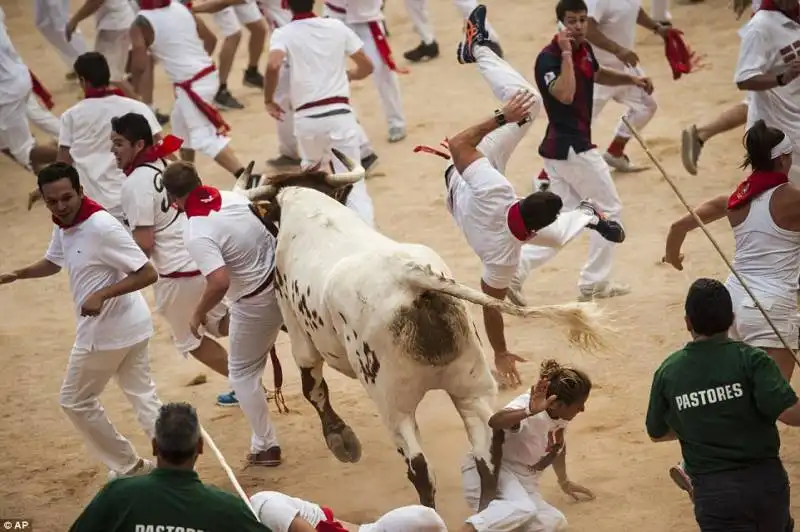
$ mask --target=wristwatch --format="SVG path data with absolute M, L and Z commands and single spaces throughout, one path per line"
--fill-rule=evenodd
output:
M 506 118 L 503 113 L 499 110 L 495 110 L 494 114 L 495 116 L 495 120 L 499 126 L 504 126 L 507 122 Z

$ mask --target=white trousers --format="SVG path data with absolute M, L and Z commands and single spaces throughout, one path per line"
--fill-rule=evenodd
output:
M 292 18 L 291 11 L 283 8 L 281 0 L 257 0 L 257 2 L 261 11 L 273 28 L 281 27 L 291 22 Z
M 405 0 L 405 4 L 407 11 L 415 30 L 425 44 L 429 44 L 435 41 L 435 35 L 432 27 L 427 9 L 427 0 Z M 478 4 L 477 0 L 452 0 L 456 8 L 461 14 L 465 21 L 471 12 L 476 8 Z M 487 27 L 491 40 L 498 42 L 500 37 L 490 24 L 487 23 Z
M 109 67 L 110 75 L 111 82 L 119 82 L 125 80 L 125 70 L 131 46 L 131 38 L 128 30 L 98 30 L 95 39 L 95 51 L 102 54 L 106 59 Z
M 89 51 L 84 38 L 79 29 L 75 31 L 70 41 L 66 41 L 65 29 L 69 20 L 70 6 L 70 0 L 35 0 L 35 22 L 38 30 L 45 38 L 58 52 L 62 60 L 71 72 L 75 62 L 79 56 Z
M 28 94 L 18 100 L 4 104 L 0 104 L 0 146 L 9 151 L 16 162 L 25 168 L 32 171 L 30 158 L 30 154 L 36 143 L 29 126 L 28 117 L 28 107 L 32 92 Z
M 267 402 L 262 386 L 262 378 L 271 348 L 275 343 L 283 321 L 274 292 L 274 287 L 270 286 L 260 293 L 250 298 L 238 300 L 230 306 L 229 345 L 229 355 L 228 360 L 229 382 L 239 401 L 240 406 L 252 429 L 251 452 L 255 453 L 267 450 L 278 445 L 277 433 L 270 419 Z
M 639 132 L 650 122 L 658 108 L 658 106 L 653 96 L 648 94 L 641 88 L 633 86 L 610 86 L 595 84 L 594 89 L 593 110 L 592 123 L 602 111 L 610 99 L 628 108 L 624 116 Z M 627 126 L 620 120 L 615 131 L 615 137 L 630 138 L 632 135 Z M 639 68 L 625 70 L 630 73 L 641 76 L 646 74 Z
M 218 135 L 215 127 L 212 123 L 197 107 L 186 92 L 180 88 L 175 88 L 175 100 L 171 116 L 172 133 L 184 140 L 183 148 L 198 151 L 211 158 L 215 158 L 231 142 L 229 137 Z M 205 102 L 211 104 L 219 88 L 219 71 L 215 71 L 194 82 L 192 88 Z
M 596 148 L 579 154 L 570 149 L 567 160 L 544 159 L 544 167 L 550 179 L 550 190 L 561 197 L 563 202 L 563 211 L 574 210 L 583 199 L 590 198 L 609 219 L 620 222 L 622 206 L 607 165 Z M 589 258 L 580 272 L 578 288 L 589 288 L 610 278 L 612 269 L 615 244 L 605 239 L 598 233 L 594 231 L 590 233 Z M 524 246 L 518 274 L 520 283 L 524 283 L 527 276 L 532 270 L 546 262 L 555 255 L 555 249 L 535 246 Z
M 129 347 L 106 351 L 90 351 L 74 347 L 70 354 L 65 378 L 60 391 L 60 405 L 72 423 L 82 435 L 87 445 L 109 469 L 118 473 L 128 472 L 137 464 L 139 457 L 131 443 L 119 433 L 108 417 L 98 398 L 112 376 L 132 406 L 142 430 L 152 439 L 155 431 L 155 423 L 162 403 L 157 396 L 155 384 L 151 377 L 148 350 L 148 339 Z
M 295 117 L 295 131 L 303 168 L 308 168 L 319 164 L 325 169 L 332 160 L 331 148 L 335 148 L 352 160 L 357 162 L 360 158 L 360 140 L 358 132 L 358 124 L 353 113 L 348 113 L 322 117 Z M 365 181 L 363 179 L 354 184 L 346 205 L 357 213 L 371 227 L 375 227 L 373 203 L 368 193 Z M 333 160 L 334 171 L 344 171 L 338 160 Z
M 545 501 L 539 492 L 535 477 L 527 479 L 519 477 L 502 465 L 498 477 L 498 497 L 494 500 L 482 511 L 473 515 L 465 520 L 478 532 L 558 532 L 567 528 L 566 518 L 559 510 Z M 481 493 L 481 482 L 474 460 L 468 458 L 462 466 L 462 482 L 464 495 L 468 505 L 473 512 L 477 512 Z
M 60 120 L 50 111 L 43 106 L 32 92 L 27 101 L 27 116 L 30 122 L 55 139 L 58 138 L 60 130 Z
M 668 0 L 651 0 L 651 4 L 650 15 L 653 20 L 658 22 L 662 22 L 671 21 L 672 18 L 670 13 L 668 10 Z
M 242 27 L 257 21 L 263 16 L 256 1 L 231 6 L 211 15 L 223 38 L 227 38 L 241 32 Z

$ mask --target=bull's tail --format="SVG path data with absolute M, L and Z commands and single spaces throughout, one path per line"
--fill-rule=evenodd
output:
M 493 297 L 433 271 L 430 265 L 424 265 L 408 260 L 405 264 L 409 281 L 418 288 L 440 292 L 481 306 L 493 308 L 510 315 L 529 318 L 544 318 L 568 329 L 568 338 L 570 343 L 583 350 L 610 349 L 608 337 L 614 329 L 600 320 L 604 313 L 595 303 L 572 303 L 534 307 L 521 307 Z

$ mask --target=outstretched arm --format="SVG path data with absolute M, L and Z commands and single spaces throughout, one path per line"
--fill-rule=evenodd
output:
M 682 270 L 682 263 L 681 248 L 688 232 L 699 227 L 697 221 L 691 214 L 687 214 L 672 224 L 667 236 L 664 262 L 671 264 L 678 270 Z M 696 208 L 694 211 L 703 223 L 706 224 L 716 221 L 724 217 L 727 212 L 727 206 L 728 196 L 722 195 L 705 202 Z

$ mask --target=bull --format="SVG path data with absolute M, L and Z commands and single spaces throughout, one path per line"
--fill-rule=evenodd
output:
M 277 238 L 275 284 L 279 304 L 300 374 L 303 394 L 318 413 L 327 447 L 340 462 L 358 463 L 362 455 L 361 443 L 352 429 L 333 409 L 323 371 L 324 364 L 351 378 L 358 379 L 376 405 L 382 419 L 406 464 L 408 478 L 418 493 L 420 504 L 435 508 L 435 477 L 421 446 L 415 411 L 428 390 L 444 389 L 461 415 L 481 479 L 481 510 L 495 496 L 497 467 L 488 420 L 494 411 L 497 385 L 482 351 L 481 339 L 465 302 L 496 308 L 514 316 L 545 318 L 569 327 L 571 342 L 583 348 L 603 347 L 603 327 L 594 322 L 598 310 L 590 304 L 572 304 L 544 307 L 518 307 L 456 282 L 441 256 L 424 245 L 396 242 L 369 227 L 355 212 L 344 206 L 348 189 L 365 175 L 363 169 L 338 152 L 334 153 L 349 171 L 333 175 L 315 171 L 261 178 L 259 185 L 247 190 L 248 171 L 239 178 L 234 189 L 266 209 L 268 222 L 276 224 Z

